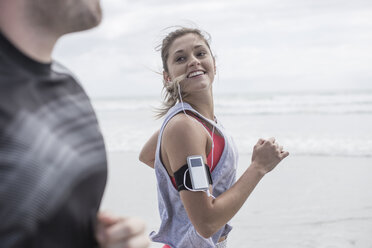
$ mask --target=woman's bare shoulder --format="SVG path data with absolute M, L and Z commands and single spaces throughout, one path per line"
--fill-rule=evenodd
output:
M 164 130 L 163 137 L 164 143 L 168 148 L 174 146 L 180 148 L 180 146 L 186 148 L 191 146 L 195 147 L 200 147 L 204 149 L 208 138 L 207 134 L 205 131 L 203 126 L 196 120 L 191 117 L 181 113 L 172 118 L 167 125 Z
M 175 115 L 168 123 L 164 130 L 164 137 L 167 136 L 188 137 L 189 135 L 193 135 L 200 136 L 201 133 L 206 132 L 203 129 L 202 125 L 196 120 L 192 117 L 188 116 L 183 113 L 182 113 Z

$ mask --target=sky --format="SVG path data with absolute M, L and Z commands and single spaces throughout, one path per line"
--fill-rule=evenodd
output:
M 130 1 L 124 0 L 103 0 L 101 4 L 104 12 L 104 19 L 100 26 L 91 30 L 65 36 L 57 44 L 53 57 L 69 68 L 79 79 L 90 96 L 94 98 L 103 98 L 160 95 L 162 88 L 162 67 L 160 53 L 155 49 L 169 31 L 169 27 L 178 25 L 199 28 L 211 34 L 211 48 L 216 57 L 217 73 L 213 86 L 215 94 L 233 94 L 261 92 L 343 91 L 372 89 L 372 1 L 368 0 L 226 0 L 181 1 L 167 0 Z

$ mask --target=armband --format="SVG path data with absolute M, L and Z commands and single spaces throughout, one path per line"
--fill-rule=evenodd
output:
M 185 182 L 187 187 L 192 189 L 193 188 L 192 185 L 189 171 L 188 170 L 188 164 L 185 164 L 179 169 L 175 172 L 174 171 L 174 176 L 176 184 L 177 189 L 178 191 L 185 190 L 189 190 L 185 187 L 184 182 Z M 209 165 L 204 164 L 205 167 L 207 172 L 209 184 L 213 184 L 210 169 L 208 166 Z M 186 176 L 185 174 L 186 172 Z

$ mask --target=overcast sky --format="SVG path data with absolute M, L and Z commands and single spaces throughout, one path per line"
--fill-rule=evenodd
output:
M 197 1 L 151 0 L 147 1 L 103 0 L 104 20 L 99 27 L 85 32 L 69 35 L 59 41 L 54 57 L 74 72 L 92 97 L 110 97 L 152 95 L 159 95 L 162 87 L 162 77 L 155 72 L 162 72 L 160 54 L 155 49 L 167 32 L 165 28 L 176 25 L 196 26 L 210 33 L 212 37 L 211 47 L 217 58 L 217 74 L 214 87 L 216 93 L 220 94 L 225 93 L 295 91 L 339 90 L 360 89 L 372 89 L 372 0 L 225 0 L 215 1 L 209 0 Z

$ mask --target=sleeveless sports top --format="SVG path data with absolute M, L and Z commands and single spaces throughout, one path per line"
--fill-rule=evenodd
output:
M 160 158 L 160 146 L 164 129 L 170 119 L 178 113 L 183 111 L 182 104 L 178 103 L 168 111 L 159 133 L 155 157 L 155 164 L 154 166 L 157 179 L 158 203 L 159 211 L 161 220 L 161 224 L 158 232 L 152 232 L 150 235 L 152 241 L 167 244 L 173 247 L 182 248 L 187 247 L 210 248 L 215 247 L 220 237 L 226 236 L 233 229 L 228 223 L 219 230 L 210 238 L 206 239 L 199 235 L 190 221 L 180 198 L 179 192 L 175 189 L 172 183 L 167 171 Z M 223 137 L 225 141 L 225 145 L 220 159 L 217 165 L 211 174 L 213 182 L 213 195 L 217 197 L 231 187 L 235 183 L 236 177 L 236 169 L 238 157 L 236 147 L 231 137 L 218 121 L 218 125 L 204 117 L 188 104 L 184 103 L 184 109 L 192 112 L 200 118 L 214 126 Z

